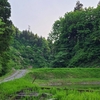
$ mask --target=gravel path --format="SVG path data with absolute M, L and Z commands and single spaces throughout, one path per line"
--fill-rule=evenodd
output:
M 17 70 L 14 74 L 6 78 L 0 82 L 1 83 L 9 81 L 20 78 L 26 74 L 27 70 Z

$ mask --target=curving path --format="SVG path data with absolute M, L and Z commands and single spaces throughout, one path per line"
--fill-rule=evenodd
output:
M 24 76 L 26 74 L 27 70 L 17 70 L 15 73 L 1 81 L 0 83 L 6 82 L 9 81 L 20 78 Z

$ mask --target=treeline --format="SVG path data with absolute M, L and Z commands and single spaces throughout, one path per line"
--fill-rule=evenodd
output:
M 32 68 L 51 67 L 55 68 L 60 67 L 88 67 L 100 67 L 100 1 L 98 4 L 97 8 L 90 7 L 88 8 L 83 8 L 83 4 L 78 1 L 73 11 L 65 14 L 64 17 L 59 18 L 59 20 L 55 21 L 53 25 L 52 30 L 49 34 L 48 39 L 46 39 L 42 37 L 40 37 L 36 34 L 27 30 L 21 31 L 13 25 L 9 18 L 10 18 L 11 13 L 11 9 L 10 5 L 7 0 L 0 0 L 0 76 L 6 73 L 12 68 Z
M 100 6 L 100 2 L 97 7 L 97 8 L 90 7 L 88 8 L 84 8 L 83 10 L 83 3 L 82 5 L 79 1 L 76 4 L 76 8 L 75 6 L 74 11 L 66 13 L 66 14 L 54 23 L 51 33 L 49 35 L 49 39 L 53 41 L 54 42 L 53 47 L 53 51 L 54 59 L 52 59 L 52 61 L 51 66 L 54 67 L 100 67 Z
M 12 43 L 10 47 L 10 51 L 11 57 L 10 64 L 13 68 L 13 66 L 16 68 L 28 68 L 32 67 L 35 68 L 48 67 L 50 62 L 50 52 L 49 43 L 45 38 L 41 37 L 38 36 L 38 35 L 31 32 L 27 30 L 25 30 L 21 32 L 17 29 L 18 28 L 13 27 L 14 33 L 14 38 Z

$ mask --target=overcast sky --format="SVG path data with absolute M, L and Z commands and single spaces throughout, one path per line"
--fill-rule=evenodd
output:
M 50 32 L 52 28 L 52 26 L 55 20 L 56 21 L 60 17 L 65 16 L 63 15 L 67 12 L 73 11 L 74 8 L 77 0 L 8 0 L 11 5 L 11 11 L 12 11 L 11 15 L 11 19 L 16 27 L 19 28 L 20 31 L 28 29 L 28 25 L 30 26 L 30 30 L 34 33 L 36 33 L 40 36 L 47 37 Z M 84 6 L 82 7 L 87 7 L 91 6 L 92 7 L 96 7 L 99 1 L 100 0 L 80 0 L 80 1 Z

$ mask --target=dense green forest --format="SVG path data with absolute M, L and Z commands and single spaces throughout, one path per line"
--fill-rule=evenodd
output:
M 14 38 L 12 43 L 10 47 L 10 53 L 11 57 L 10 64 L 13 68 L 14 65 L 16 68 L 31 68 L 29 67 L 38 68 L 45 67 L 49 66 L 50 60 L 50 56 L 49 58 L 50 52 L 49 42 L 45 39 L 46 38 L 40 37 L 38 35 L 31 32 L 27 30 L 25 30 L 21 32 L 17 29 L 18 28 L 13 27 L 14 33 Z
M 99 7 L 100 2 L 96 8 L 91 7 L 82 9 L 83 4 L 82 4 L 78 1 L 76 4 L 76 6 L 72 12 L 68 12 L 62 17 L 54 23 L 53 28 L 50 34 L 49 35 L 49 39 L 53 41 L 53 51 L 54 59 L 52 59 L 52 64 L 51 62 L 52 67 L 99 67 L 100 65 L 100 5 Z
M 11 11 L 11 7 L 7 0 L 0 0 L 0 75 L 4 74 L 12 68 L 29 68 L 34 67 L 32 68 L 50 67 L 54 68 L 61 67 L 99 67 L 100 65 L 100 7 L 100 3 L 99 2 L 96 8 L 91 7 L 87 8 L 83 8 L 83 4 L 82 4 L 78 1 L 73 11 L 65 13 L 64 17 L 59 18 L 59 20 L 56 20 L 53 25 L 52 30 L 49 34 L 48 39 L 41 37 L 28 30 L 25 30 L 21 31 L 16 27 L 12 24 L 14 23 L 10 21 Z

